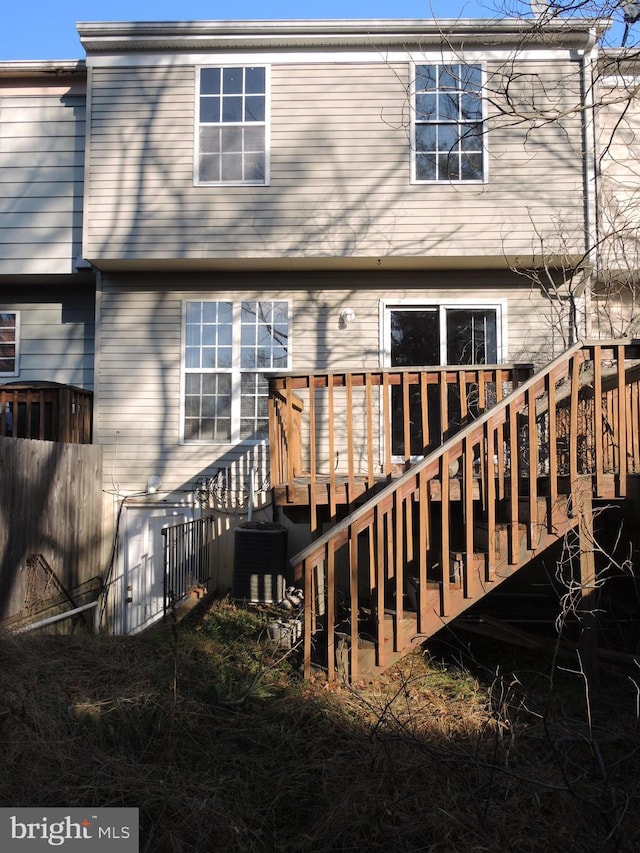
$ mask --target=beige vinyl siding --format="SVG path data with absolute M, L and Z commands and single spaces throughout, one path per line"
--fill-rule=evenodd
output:
M 640 243 L 638 232 L 640 225 L 640 167 L 638 157 L 640 146 L 640 102 L 637 96 L 637 79 L 626 80 L 621 77 L 608 77 L 602 84 L 598 100 L 597 127 L 599 241 L 597 273 L 594 282 L 594 295 L 591 331 L 594 336 L 615 337 L 626 335 L 636 336 L 640 330 L 640 307 L 637 290 L 640 271 Z
M 77 386 L 89 390 L 93 390 L 94 366 L 94 290 L 91 282 L 84 286 L 73 285 L 60 281 L 54 289 L 50 286 L 21 285 L 15 280 L 8 284 L 0 284 L 0 310 L 20 311 L 20 374 L 5 380 L 22 382 L 53 381 Z
M 202 260 L 211 264 L 226 258 L 257 259 L 419 257 L 447 258 L 466 255 L 496 259 L 536 251 L 537 231 L 549 242 L 562 220 L 571 250 L 583 250 L 580 111 L 567 108 L 578 103 L 578 63 L 550 59 L 529 62 L 517 69 L 537 91 L 537 105 L 568 111 L 560 122 L 538 122 L 535 115 L 523 123 L 491 118 L 488 123 L 488 181 L 484 184 L 411 184 L 410 175 L 411 103 L 408 94 L 410 63 L 358 62 L 303 64 L 274 63 L 271 67 L 270 184 L 266 186 L 193 187 L 195 66 L 93 68 L 85 255 L 98 262 L 117 262 L 137 259 Z M 505 77 L 494 64 L 489 79 L 504 85 Z M 564 88 L 549 85 L 554 75 L 564 75 Z
M 85 97 L 81 94 L 29 94 L 25 87 L 25 94 L 0 95 L 0 274 L 66 274 L 74 272 L 75 260 L 81 253 L 85 114 Z
M 546 300 L 516 277 L 508 274 L 434 274 L 284 274 L 190 276 L 188 280 L 174 275 L 104 275 L 101 299 L 102 335 L 97 420 L 99 441 L 104 447 L 105 488 L 121 493 L 142 491 L 150 475 L 162 476 L 162 491 L 184 499 L 199 477 L 212 477 L 218 469 L 228 470 L 240 490 L 247 482 L 249 469 L 256 468 L 264 475 L 267 470 L 267 448 L 263 446 L 212 444 L 180 444 L 181 332 L 183 300 L 206 300 L 276 299 L 290 302 L 291 351 L 294 374 L 326 370 L 377 369 L 380 365 L 380 333 L 379 312 L 381 300 L 408 300 L 451 301 L 457 298 L 469 303 L 506 300 L 509 360 L 545 362 L 552 356 L 549 306 Z M 339 313 L 344 306 L 354 309 L 357 318 L 347 331 L 339 330 Z

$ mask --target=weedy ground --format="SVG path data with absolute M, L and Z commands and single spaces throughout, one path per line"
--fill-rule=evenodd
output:
M 248 853 L 446 851 L 465 853 L 640 851 L 640 736 L 635 673 L 606 670 L 598 694 L 592 695 L 580 674 L 547 658 L 478 640 L 472 648 L 453 633 L 413 653 L 377 681 L 329 685 L 320 674 L 308 683 L 301 679 L 299 653 L 274 649 L 266 637 L 266 613 L 215 600 L 180 622 L 135 637 L 3 635 L 0 644 L 0 738 L 3 768 L 0 777 L 0 806 L 134 806 L 140 809 L 140 850 L 144 853 Z

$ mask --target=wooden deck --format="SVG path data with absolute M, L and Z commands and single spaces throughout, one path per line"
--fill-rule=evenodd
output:
M 485 411 L 471 407 L 462 395 L 478 394 L 478 374 L 467 380 L 467 369 L 452 381 L 444 370 L 435 383 L 442 444 L 426 447 L 423 459 L 406 458 L 404 471 L 394 470 L 388 455 L 377 473 L 372 462 L 377 439 L 382 450 L 394 439 L 389 428 L 389 381 L 382 377 L 378 416 L 366 415 L 365 422 L 382 424 L 382 439 L 367 428 L 363 434 L 367 472 L 363 474 L 350 462 L 346 471 L 320 476 L 314 463 L 304 477 L 301 463 L 307 452 L 313 460 L 319 443 L 316 417 L 311 418 L 310 447 L 305 447 L 301 400 L 294 405 L 290 388 L 278 389 L 284 395 L 272 409 L 282 428 L 294 429 L 295 441 L 286 432 L 287 450 L 276 455 L 280 474 L 290 474 L 274 483 L 274 498 L 281 507 L 305 506 L 312 530 L 321 509 L 335 525 L 292 559 L 292 569 L 305 591 L 305 673 L 315 664 L 325 668 L 329 679 L 379 672 L 412 647 L 413 641 L 430 636 L 571 531 L 580 537 L 578 583 L 585 593 L 594 584 L 593 549 L 588 547 L 593 500 L 624 500 L 640 496 L 640 346 L 619 340 L 575 345 L 545 369 L 521 383 L 512 380 L 509 393 L 484 394 Z M 420 397 L 422 438 L 430 421 L 429 376 L 416 384 L 428 393 Z M 459 422 L 450 427 L 441 417 L 451 409 L 451 388 L 456 388 Z M 334 425 L 337 407 L 333 379 L 328 421 Z M 346 430 L 346 446 L 357 454 L 356 430 Z M 328 459 L 334 459 L 337 437 L 327 436 Z M 489 373 L 493 389 L 502 389 L 502 374 Z M 405 428 L 404 444 L 407 455 L 414 439 Z M 373 410 L 373 394 L 367 394 L 365 413 Z M 347 390 L 344 410 L 354 408 Z M 400 385 L 407 393 L 412 384 L 401 378 Z M 363 388 L 372 387 L 372 380 L 365 377 Z M 353 390 L 352 380 L 340 385 Z

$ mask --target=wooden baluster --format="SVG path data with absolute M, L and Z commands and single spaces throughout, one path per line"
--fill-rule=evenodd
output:
M 402 375 L 402 400 L 403 422 L 403 449 L 405 468 L 407 468 L 410 462 L 411 452 L 411 424 L 410 401 L 410 393 L 409 374 L 405 371 Z
M 335 641 L 336 607 L 335 564 L 335 549 L 334 540 L 329 540 L 325 548 L 325 555 L 327 571 L 327 654 L 328 670 L 327 677 L 330 682 L 335 681 L 336 671 L 336 654 Z
M 607 394 L 606 406 L 607 412 L 608 436 L 608 462 L 607 471 L 615 474 L 617 468 L 616 451 L 617 453 L 616 440 L 617 433 L 616 418 L 615 395 L 615 389 L 611 389 Z
M 558 494 L 558 442 L 557 419 L 556 391 L 555 374 L 550 373 L 545 378 L 548 404 L 548 430 L 549 452 L 549 496 L 548 533 L 554 533 L 557 527 L 559 517 Z
M 443 442 L 448 435 L 449 431 L 448 398 L 447 371 L 443 370 L 439 372 L 440 411 L 440 441 Z
M 579 363 L 578 359 L 575 355 L 571 360 L 570 370 L 571 380 L 570 412 L 569 433 L 570 463 L 570 481 L 572 494 L 577 482 L 578 472 L 578 417 L 579 395 Z
M 347 503 L 353 503 L 355 488 L 354 467 L 354 449 L 353 426 L 353 408 L 352 385 L 352 376 L 349 372 L 345 377 L 346 391 L 347 441 L 348 467 L 348 493 L 346 497 Z
M 376 632 L 377 664 L 383 668 L 386 664 L 385 619 L 385 566 L 384 533 L 385 528 L 384 515 L 381 507 L 378 503 L 375 509 L 376 549 Z
M 366 403 L 367 444 L 367 460 L 368 462 L 367 485 L 369 489 L 373 488 L 375 484 L 374 467 L 373 428 L 373 412 L 372 391 L 371 374 L 367 373 L 365 379 Z
M 309 445 L 310 477 L 310 511 L 311 531 L 313 532 L 318 528 L 317 485 L 317 456 L 316 435 L 315 376 L 309 376 L 309 399 L 308 403 L 309 417 Z
M 625 361 L 625 349 L 624 345 L 617 345 L 617 381 L 618 403 L 618 435 L 619 457 L 619 482 L 618 493 L 620 497 L 626 497 L 627 493 L 627 475 L 628 471 L 627 452 L 626 384 Z
M 385 561 L 386 570 L 385 575 L 385 580 L 390 580 L 394 578 L 395 574 L 394 541 L 394 512 L 399 501 L 397 508 L 401 519 L 402 515 L 401 507 L 402 499 L 396 491 L 393 495 L 392 508 L 388 511 L 384 513 L 385 523 L 386 556 Z M 400 535 L 400 542 L 402 539 L 402 532 Z M 401 529 L 402 527 L 402 519 L 401 521 Z
M 404 516 L 403 505 L 404 501 L 396 491 L 393 501 L 393 511 L 387 514 L 387 555 L 388 577 L 395 580 L 395 605 L 394 612 L 393 649 L 397 652 L 401 650 L 401 625 L 403 617 L 404 569 L 405 555 L 403 551 L 403 524 Z
M 359 661 L 358 652 L 359 644 L 358 621 L 359 599 L 358 589 L 359 567 L 358 535 L 350 524 L 348 544 L 350 575 L 350 674 L 352 682 L 359 674 Z
M 336 515 L 336 476 L 335 465 L 336 461 L 335 454 L 335 437 L 334 424 L 335 420 L 334 403 L 334 377 L 330 373 L 327 378 L 328 408 L 329 434 L 329 504 L 330 516 L 333 520 Z
M 377 566 L 375 543 L 375 532 L 374 528 L 375 518 L 375 510 L 367 528 L 368 536 L 369 560 L 369 590 L 372 601 L 373 601 L 373 595 L 376 588 Z
M 529 484 L 528 496 L 529 508 L 529 515 L 527 543 L 529 550 L 535 550 L 537 530 L 537 503 L 538 447 L 538 434 L 536 414 L 536 396 L 533 390 L 529 389 L 526 394 L 526 402 L 528 414 L 528 450 Z
M 633 459 L 632 468 L 634 475 L 640 471 L 640 413 L 639 386 L 638 382 L 633 382 L 631 386 L 631 411 L 630 432 L 633 443 Z
M 449 616 L 450 608 L 450 493 L 449 470 L 449 454 L 446 450 L 441 456 L 440 465 L 441 497 L 441 568 L 442 572 L 441 583 L 441 616 Z
M 408 558 L 405 552 L 405 545 L 406 539 L 404 533 L 404 510 L 403 506 L 404 502 L 396 491 L 393 495 L 393 517 L 395 524 L 395 552 L 392 548 L 389 553 L 391 564 L 394 568 L 393 573 L 397 579 L 402 577 L 404 564 Z
M 294 426 L 293 403 L 293 391 L 290 378 L 287 378 L 285 383 L 286 403 L 287 459 L 287 483 L 292 487 L 294 482 L 294 456 L 293 445 Z
M 463 427 L 466 423 L 468 415 L 468 402 L 466 386 L 466 375 L 464 370 L 460 370 L 458 374 L 458 392 L 460 400 L 460 409 L 461 427 Z
M 420 375 L 420 391 L 421 413 L 422 440 L 423 444 L 423 453 L 425 453 L 429 445 L 429 420 L 428 397 L 428 374 L 423 370 Z
M 270 480 L 272 488 L 282 483 L 281 454 L 281 437 L 279 433 L 275 392 L 273 386 L 270 386 L 270 392 L 268 400 L 269 455 L 270 473 Z
M 427 560 L 430 541 L 430 506 L 426 473 L 423 468 L 419 473 L 419 550 L 418 603 L 418 632 L 426 631 L 427 612 L 426 608 L 427 598 Z
M 479 412 L 481 413 L 485 410 L 486 406 L 486 387 L 485 382 L 486 378 L 485 373 L 482 369 L 478 369 L 478 404 Z
M 391 392 L 389 382 L 389 374 L 384 371 L 382 380 L 383 390 L 383 407 L 384 443 L 384 473 L 388 478 L 391 474 L 392 466 L 392 450 L 391 427 Z
M 509 540 L 509 563 L 513 565 L 517 564 L 519 556 L 519 453 L 517 411 L 515 405 L 511 404 L 508 408 L 509 447 L 510 461 L 510 514 L 509 529 L 510 533 Z
M 484 452 L 482 444 L 481 443 L 480 448 L 479 468 L 480 466 L 480 482 L 485 483 L 485 468 L 488 461 Z M 482 511 L 486 513 L 486 490 L 483 488 L 480 495 L 480 499 Z M 485 399 L 485 409 L 486 407 L 486 397 Z
M 595 345 L 592 352 L 593 364 L 593 420 L 594 442 L 594 456 L 596 495 L 600 497 L 603 493 L 603 475 L 604 471 L 603 452 L 603 425 L 604 421 L 602 410 L 602 351 L 600 345 Z
M 475 598 L 475 579 L 473 575 L 474 529 L 473 490 L 474 486 L 473 473 L 473 446 L 471 440 L 467 435 L 463 442 L 463 466 L 464 510 L 463 514 L 464 520 L 464 532 L 465 550 L 463 571 L 464 575 L 462 580 L 464 598 Z
M 497 438 L 496 451 L 498 458 L 498 496 L 501 501 L 505 499 L 505 463 L 504 440 L 504 426 L 500 425 L 497 429 Z M 497 403 L 503 399 L 502 374 L 502 370 L 498 370 L 496 374 L 496 391 Z
M 406 519 L 405 523 L 406 537 L 406 558 L 407 562 L 412 562 L 414 558 L 413 535 L 413 515 L 412 511 L 413 495 L 410 495 L 405 502 L 405 511 Z
M 490 420 L 484 425 L 484 441 L 487 459 L 485 468 L 486 484 L 485 488 L 486 496 L 487 542 L 487 562 L 485 576 L 485 581 L 491 581 L 495 575 L 496 559 L 496 484 L 495 480 L 496 474 L 494 459 L 495 453 L 495 445 L 494 438 L 496 429 Z M 497 434 L 501 434 L 501 428 Z

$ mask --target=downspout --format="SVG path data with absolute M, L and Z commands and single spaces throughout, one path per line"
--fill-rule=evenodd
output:
M 584 259 L 582 273 L 583 279 L 581 288 L 576 298 L 572 300 L 572 309 L 575 314 L 575 339 L 589 339 L 592 335 L 592 274 L 598 265 L 597 249 L 599 224 L 598 211 L 598 199 L 599 193 L 596 149 L 597 145 L 596 134 L 594 87 L 596 83 L 594 68 L 597 61 L 598 51 L 596 31 L 593 27 L 590 31 L 589 40 L 581 58 L 582 116 L 583 176 L 584 210 Z

